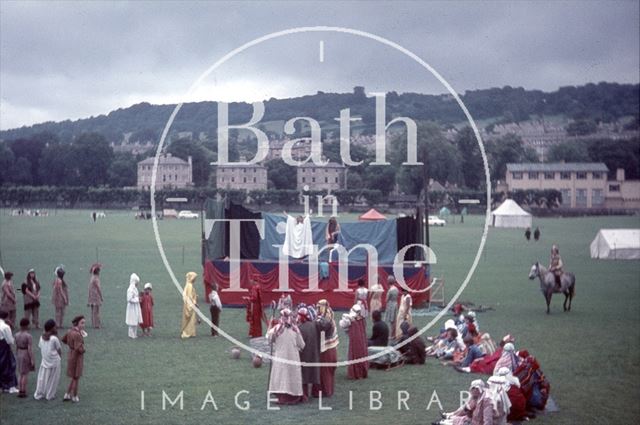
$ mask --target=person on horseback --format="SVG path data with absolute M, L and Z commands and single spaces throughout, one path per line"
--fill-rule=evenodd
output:
M 563 262 L 560 256 L 558 246 L 554 244 L 552 247 L 551 252 L 550 264 L 548 270 L 554 274 L 556 286 L 556 290 L 560 291 L 561 287 L 561 279 L 563 272 Z

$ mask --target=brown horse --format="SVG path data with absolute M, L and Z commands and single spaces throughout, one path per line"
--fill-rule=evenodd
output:
M 571 303 L 575 293 L 575 278 L 574 274 L 567 272 L 563 272 L 561 279 L 561 284 L 559 288 L 556 286 L 555 279 L 555 275 L 537 262 L 532 265 L 528 278 L 531 280 L 538 277 L 540 281 L 540 288 L 545 298 L 547 306 L 547 314 L 550 314 L 550 304 L 553 293 L 563 293 L 565 296 L 565 300 L 563 305 L 564 311 L 571 311 Z

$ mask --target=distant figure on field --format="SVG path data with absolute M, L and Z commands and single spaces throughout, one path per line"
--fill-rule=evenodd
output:
M 56 278 L 53 284 L 52 298 L 52 302 L 55 308 L 55 320 L 58 328 L 63 328 L 63 322 L 65 310 L 69 303 L 68 286 L 64 279 L 65 272 L 64 267 L 61 265 L 55 269 L 55 274 Z
M 541 232 L 540 231 L 538 227 L 536 227 L 536 228 L 533 235 L 534 236 L 534 240 L 537 241 L 539 240 Z
M 137 328 L 142 321 L 142 315 L 140 305 L 139 290 L 138 292 L 137 286 L 140 280 L 137 274 L 132 273 L 130 277 L 130 284 L 127 291 L 127 303 L 125 321 L 128 327 L 128 336 L 133 339 L 137 338 Z
M 100 277 L 99 276 L 102 264 L 96 263 L 91 266 L 90 271 L 91 275 L 88 292 L 88 305 L 91 309 L 92 327 L 96 329 L 101 328 L 100 312 L 100 308 L 103 302 L 103 297 L 101 289 Z
M 550 263 L 548 271 L 554 273 L 556 286 L 557 289 L 560 290 L 561 282 L 561 277 L 563 273 L 563 267 L 564 265 L 559 253 L 559 249 L 557 245 L 552 245 Z
M 144 290 L 142 295 L 140 299 L 140 303 L 142 318 L 142 322 L 140 326 L 142 330 L 142 336 L 150 336 L 153 329 L 154 324 L 153 315 L 153 310 L 154 302 L 152 294 L 152 284 L 147 282 L 144 286 Z
M 186 275 L 186 282 L 183 291 L 183 312 L 182 319 L 181 338 L 185 339 L 187 338 L 196 336 L 196 331 L 197 315 L 195 309 L 197 306 L 197 295 L 193 285 L 198 275 L 194 272 L 188 272 Z
M 36 390 L 34 396 L 35 400 L 40 400 L 44 398 L 51 401 L 55 398 L 61 371 L 61 359 L 62 349 L 61 344 L 57 336 L 56 322 L 52 319 L 48 319 L 44 325 L 44 332 L 39 341 L 39 346 L 41 354 L 41 363 L 38 373 Z
M 15 334 L 16 354 L 16 362 L 18 374 L 19 375 L 18 386 L 19 391 L 18 398 L 27 398 L 26 392 L 29 373 L 35 370 L 35 359 L 33 355 L 32 344 L 32 337 L 29 332 L 30 322 L 26 317 L 20 320 L 20 331 Z
M 16 293 L 12 281 L 13 273 L 9 271 L 4 273 L 4 280 L 0 289 L 1 293 L 0 298 L 0 311 L 5 311 L 9 315 L 7 320 L 9 325 L 12 330 L 16 324 Z
M 35 329 L 39 329 L 39 314 L 40 300 L 39 302 L 41 286 L 36 277 L 35 270 L 31 268 L 28 272 L 27 276 L 21 287 L 24 298 L 24 304 L 25 318 L 31 318 Z
M 528 227 L 527 227 L 524 234 L 527 241 L 530 241 L 531 235 L 531 229 Z

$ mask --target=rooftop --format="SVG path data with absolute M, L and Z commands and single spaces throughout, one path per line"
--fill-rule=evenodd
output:
M 585 172 L 591 171 L 602 172 L 607 172 L 609 171 L 606 165 L 600 162 L 601 163 L 507 163 L 507 172 Z
M 160 165 L 161 164 L 188 165 L 188 162 L 180 158 L 172 156 L 171 154 L 161 154 L 158 161 Z M 137 163 L 140 165 L 153 165 L 155 157 L 149 157 Z

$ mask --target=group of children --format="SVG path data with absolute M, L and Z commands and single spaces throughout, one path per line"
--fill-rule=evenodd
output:
M 14 336 L 8 321 L 9 315 L 6 311 L 0 310 L 0 390 L 12 394 L 17 393 L 19 398 L 27 398 L 26 393 L 29 373 L 35 371 L 35 357 L 33 353 L 33 343 L 30 331 L 30 321 L 27 317 L 20 320 L 20 329 Z M 57 336 L 57 325 L 55 320 L 50 319 L 45 322 L 44 332 L 40 338 L 38 345 L 41 353 L 41 363 L 38 373 L 36 390 L 33 397 L 37 400 L 45 399 L 50 401 L 55 398 L 60 378 L 62 351 L 61 341 Z M 84 354 L 85 320 L 84 316 L 76 316 L 72 321 L 72 326 L 62 338 L 62 342 L 69 347 L 67 366 L 67 375 L 70 379 L 69 386 L 64 396 L 63 401 L 79 402 L 78 392 L 79 380 L 82 375 Z M 15 343 L 16 349 L 15 357 L 11 348 Z

